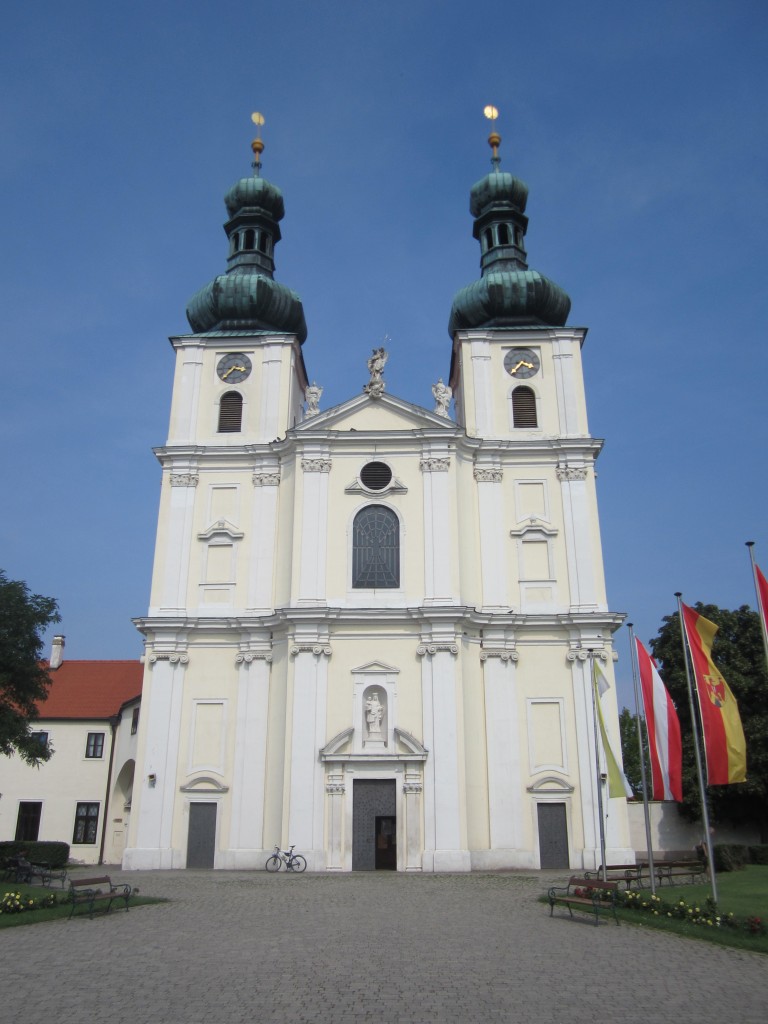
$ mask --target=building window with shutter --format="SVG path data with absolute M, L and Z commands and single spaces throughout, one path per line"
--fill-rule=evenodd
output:
M 242 408 L 243 402 L 242 395 L 237 392 L 227 392 L 222 397 L 220 402 L 219 415 L 218 432 L 238 432 L 241 430 L 242 418 Z
M 363 509 L 356 515 L 353 523 L 352 568 L 352 587 L 360 589 L 398 588 L 400 584 L 400 542 L 398 517 L 392 510 L 381 506 L 370 506 Z
M 517 428 L 537 428 L 536 396 L 532 388 L 523 385 L 515 388 L 512 394 L 512 404 L 513 426 Z
M 17 824 L 15 836 L 16 841 L 25 842 L 34 842 L 38 840 L 42 806 L 42 802 L 26 801 L 20 801 L 18 811 Z

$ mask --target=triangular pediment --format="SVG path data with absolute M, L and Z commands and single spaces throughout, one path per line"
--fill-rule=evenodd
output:
M 385 394 L 375 399 L 363 394 L 314 416 L 308 417 L 295 427 L 296 432 L 301 434 L 330 431 L 339 432 L 349 431 L 366 432 L 422 430 L 426 429 L 450 431 L 458 429 L 454 421 L 446 417 L 440 416 L 422 407 Z
M 400 669 L 377 660 L 373 660 L 365 664 L 352 669 L 352 674 L 380 674 L 384 673 L 388 674 L 392 673 L 399 674 Z

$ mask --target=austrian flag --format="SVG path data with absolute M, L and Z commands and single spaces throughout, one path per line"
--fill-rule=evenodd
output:
M 691 608 L 681 603 L 685 632 L 694 670 L 706 755 L 708 785 L 721 785 L 746 781 L 746 743 L 736 700 L 722 675 L 713 663 L 711 649 L 718 627 Z
M 652 794 L 654 800 L 671 800 L 682 801 L 682 747 L 679 721 L 674 705 L 659 675 L 655 663 L 640 641 L 635 637 L 645 717 L 648 736 L 652 779 Z

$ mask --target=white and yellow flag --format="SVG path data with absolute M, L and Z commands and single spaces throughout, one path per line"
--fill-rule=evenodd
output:
M 597 660 L 592 658 L 593 674 L 594 697 L 596 706 L 598 722 L 605 760 L 608 779 L 608 792 L 610 797 L 623 797 L 632 798 L 634 794 L 613 752 L 609 742 L 601 707 L 601 696 L 610 688 L 610 684 L 602 672 Z

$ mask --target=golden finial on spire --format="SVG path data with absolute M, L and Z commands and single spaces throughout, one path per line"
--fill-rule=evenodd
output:
M 491 146 L 493 154 L 492 159 L 492 164 L 497 169 L 500 162 L 498 154 L 498 148 L 501 141 L 501 136 L 493 129 L 488 138 L 489 145 Z M 499 114 L 498 109 L 492 105 L 486 105 L 483 112 L 485 117 L 493 123 L 498 118 Z
M 261 138 L 261 128 L 265 122 L 264 116 L 258 112 L 254 112 L 251 116 L 251 120 L 257 127 L 257 133 L 256 137 L 252 142 L 251 146 L 254 156 L 254 161 L 252 165 L 257 175 L 261 167 L 261 162 L 260 158 L 264 148 L 264 144 Z

